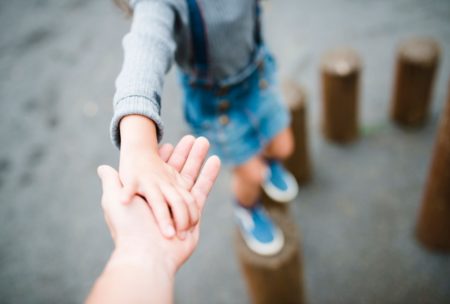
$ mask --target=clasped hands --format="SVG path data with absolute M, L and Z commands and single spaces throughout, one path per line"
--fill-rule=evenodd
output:
M 190 226 L 186 229 L 182 236 L 176 235 L 169 237 L 164 235 L 157 217 L 154 213 L 151 205 L 139 194 L 135 194 L 124 201 L 124 192 L 128 191 L 123 185 L 118 172 L 109 166 L 100 166 L 97 171 L 102 183 L 103 192 L 102 205 L 107 224 L 115 244 L 114 260 L 141 267 L 153 267 L 154 261 L 158 261 L 169 274 L 173 275 L 192 253 L 198 242 L 200 217 L 207 197 L 217 177 L 220 167 L 220 159 L 216 156 L 210 157 L 205 161 L 209 146 L 208 140 L 201 137 L 196 139 L 192 136 L 185 136 L 175 147 L 169 144 L 162 145 L 159 149 L 159 157 L 184 179 L 185 190 L 190 193 L 194 200 L 184 214 L 176 214 L 178 220 L 188 222 Z M 151 197 L 152 193 L 145 193 L 145 197 Z M 174 210 L 169 209 L 170 214 L 174 217 Z

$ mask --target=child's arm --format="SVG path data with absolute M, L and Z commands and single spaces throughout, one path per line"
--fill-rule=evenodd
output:
M 179 173 L 173 170 L 160 159 L 157 153 L 157 144 L 162 135 L 163 129 L 160 113 L 160 99 L 164 77 L 172 63 L 176 46 L 174 38 L 175 24 L 177 13 L 174 6 L 167 0 L 154 0 L 150 1 L 135 1 L 132 26 L 130 31 L 123 40 L 124 52 L 124 63 L 120 74 L 116 82 L 116 93 L 114 99 L 114 114 L 111 131 L 113 140 L 121 148 L 120 161 L 120 176 L 126 190 L 124 201 L 129 201 L 133 195 L 138 194 L 145 198 L 156 217 L 162 233 L 168 237 L 172 237 L 177 230 L 180 238 L 198 220 L 192 206 L 194 201 L 184 180 Z

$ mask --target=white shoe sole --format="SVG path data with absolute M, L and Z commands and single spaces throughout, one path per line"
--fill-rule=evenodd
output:
M 269 182 L 265 182 L 262 186 L 266 194 L 272 199 L 277 202 L 282 203 L 287 203 L 293 200 L 297 196 L 298 192 L 298 186 L 296 181 L 294 177 L 291 173 L 287 172 L 286 171 L 286 176 L 287 190 L 283 191 L 276 188 L 273 184 Z
M 241 235 L 242 235 L 245 242 L 249 249 L 255 253 L 264 256 L 272 256 L 278 254 L 283 249 L 285 241 L 284 240 L 284 236 L 281 230 L 277 227 L 275 230 L 274 241 L 268 244 L 264 244 L 260 243 L 249 237 L 241 231 Z
M 244 241 L 249 249 L 255 253 L 264 256 L 270 256 L 279 253 L 282 249 L 285 243 L 283 234 L 281 230 L 276 226 L 274 228 L 274 237 L 273 242 L 265 244 L 259 242 L 252 237 L 247 234 L 245 231 L 253 229 L 253 221 L 248 211 L 241 207 L 235 207 L 235 214 L 238 225 L 242 236 Z

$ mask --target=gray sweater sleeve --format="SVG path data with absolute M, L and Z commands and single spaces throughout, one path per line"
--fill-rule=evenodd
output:
M 161 103 L 160 97 L 162 92 L 164 77 L 171 67 L 176 46 L 174 37 L 175 17 L 175 12 L 173 8 L 166 0 L 147 0 L 145 1 L 131 1 L 134 13 L 130 32 L 123 39 L 124 59 L 122 69 L 116 81 L 116 92 L 114 98 L 114 113 L 111 123 L 111 136 L 114 144 L 119 147 L 121 142 L 119 126 L 121 120 L 125 115 L 138 114 L 145 116 L 154 121 L 157 127 L 158 142 L 162 137 L 163 127 L 160 115 Z

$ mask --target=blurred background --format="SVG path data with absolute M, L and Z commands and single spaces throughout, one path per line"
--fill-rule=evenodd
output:
M 450 303 L 450 257 L 429 252 L 415 241 L 413 231 L 431 156 L 438 120 L 446 95 L 450 65 L 450 0 L 388 0 L 324 0 L 310 1 L 279 0 L 264 2 L 265 37 L 278 60 L 281 78 L 292 78 L 307 89 L 309 139 L 314 179 L 302 191 L 292 207 L 302 238 L 306 290 L 309 303 Z M 95 279 L 101 272 L 113 247 L 100 208 L 100 186 L 95 168 L 101 163 L 118 167 L 118 152 L 108 139 L 115 79 L 120 69 L 122 58 L 121 39 L 128 30 L 129 23 L 111 1 L 63 0 L 0 1 L 0 4 L 0 223 L 0 303 L 78 303 L 83 301 Z M 210 197 L 204 217 L 200 246 L 176 278 L 176 303 L 245 303 L 249 301 L 233 245 L 234 226 L 228 172 L 224 169 Z M 336 146 L 325 141 L 320 132 L 320 100 L 319 61 L 324 52 L 340 45 L 350 46 L 358 52 L 363 62 L 360 105 L 361 139 L 348 146 Z M 433 36 L 442 46 L 441 60 L 436 78 L 430 114 L 426 125 L 420 129 L 407 131 L 397 128 L 387 119 L 391 97 L 396 49 L 400 41 L 418 35 Z M 167 78 L 163 100 L 163 115 L 166 125 L 165 142 L 176 142 L 189 130 L 182 122 L 180 89 L 173 69 Z

